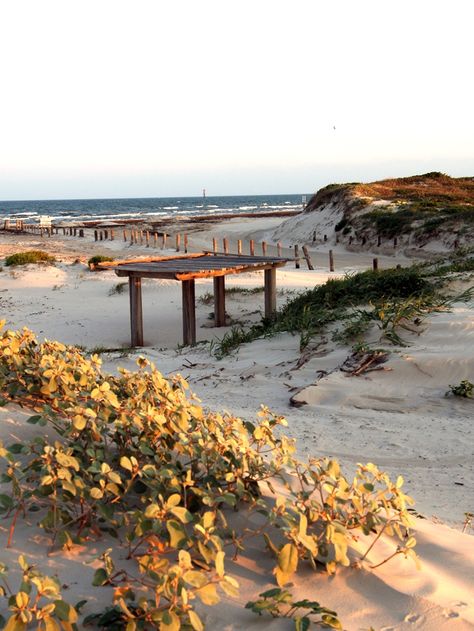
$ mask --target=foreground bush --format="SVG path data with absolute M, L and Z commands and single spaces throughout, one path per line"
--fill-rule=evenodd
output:
M 13 266 L 24 265 L 34 263 L 46 263 L 51 264 L 56 261 L 55 257 L 50 255 L 42 251 L 33 250 L 29 251 L 16 253 L 6 257 L 5 262 L 6 266 Z
M 55 429 L 57 440 L 38 437 L 28 444 L 0 445 L 0 458 L 4 463 L 2 480 L 11 490 L 0 495 L 0 510 L 12 519 L 8 545 L 12 540 L 17 517 L 34 510 L 40 517 L 40 524 L 55 546 L 69 548 L 107 533 L 118 538 L 140 570 L 133 578 L 115 567 L 107 551 L 102 556 L 104 567 L 96 571 L 93 585 L 116 585 L 117 575 L 121 580 L 113 605 L 93 620 L 108 620 L 113 629 L 159 629 L 166 631 L 192 628 L 198 631 L 204 627 L 194 606 L 197 599 L 207 606 L 219 602 L 219 590 L 232 597 L 238 596 L 238 582 L 226 572 L 225 561 L 228 549 L 237 554 L 250 536 L 262 535 L 264 545 L 275 558 L 274 576 L 279 587 L 287 584 L 303 562 L 335 573 L 337 566 L 359 565 L 383 535 L 395 538 L 390 558 L 398 554 L 413 556 L 414 539 L 409 534 L 407 504 L 413 501 L 402 492 L 403 478 L 393 482 L 373 464 L 359 465 L 352 479 L 345 478 L 336 461 L 323 458 L 303 463 L 294 458 L 295 443 L 279 431 L 287 422 L 263 407 L 255 424 L 204 410 L 187 391 L 187 383 L 178 375 L 169 381 L 145 358 L 138 359 L 138 372 L 121 371 L 119 376 L 103 375 L 96 354 L 87 360 L 78 349 L 54 342 L 39 343 L 31 331 L 5 331 L 0 338 L 0 389 L 5 398 L 32 407 L 38 412 L 27 421 Z M 241 533 L 232 526 L 232 516 L 237 508 L 260 513 L 264 525 Z M 338 618 L 328 617 L 325 626 L 341 628 Z M 147 596 L 135 597 L 135 587 Z

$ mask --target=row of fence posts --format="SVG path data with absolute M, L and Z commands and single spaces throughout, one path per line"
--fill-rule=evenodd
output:
M 38 224 L 27 224 L 22 220 L 13 220 L 5 219 L 3 229 L 18 232 L 27 232 L 35 234 L 51 236 L 60 234 L 60 229 L 63 235 L 84 237 L 84 228 L 68 227 L 42 226 Z M 149 246 L 152 238 L 154 247 L 158 247 L 158 238 L 161 237 L 161 247 L 165 250 L 168 234 L 154 231 L 131 229 L 129 237 L 130 243 Z M 94 229 L 94 235 L 95 241 L 114 240 L 114 228 L 108 229 Z M 314 269 L 310 261 L 306 246 L 302 247 L 309 269 Z M 188 252 L 188 235 L 184 233 L 183 237 L 184 253 Z M 177 233 L 175 237 L 176 243 L 176 251 L 180 251 L 181 235 Z M 262 255 L 266 257 L 267 249 L 267 243 L 261 241 Z M 242 255 L 242 240 L 237 240 L 237 253 Z M 224 237 L 223 242 L 224 253 L 228 253 L 228 240 Z M 255 255 L 254 241 L 250 239 L 250 254 Z M 393 236 L 393 248 L 396 249 L 398 245 L 398 238 Z M 377 235 L 377 248 L 382 245 L 381 235 Z M 459 239 L 455 239 L 453 245 L 454 249 L 459 248 Z M 278 254 L 280 258 L 282 247 L 280 241 L 277 245 Z M 317 234 L 314 230 L 312 240 L 313 245 L 317 240 Z M 127 242 L 127 231 L 123 228 L 123 239 Z M 362 236 L 361 245 L 366 245 L 367 238 Z M 354 237 L 350 236 L 348 242 L 350 246 L 353 242 Z M 327 242 L 328 238 L 324 233 L 322 242 Z M 339 243 L 339 238 L 336 234 L 336 243 Z M 299 258 L 295 251 L 295 261 Z M 214 245 L 214 252 L 217 251 Z
M 58 235 L 61 229 L 63 235 L 84 237 L 84 229 L 73 227 L 44 227 L 37 224 L 24 224 L 23 220 L 17 220 L 12 227 L 10 220 L 4 220 L 4 230 L 16 230 L 51 236 L 54 234 Z M 158 239 L 161 239 L 161 249 L 166 249 L 169 235 L 165 233 L 160 233 L 156 231 L 130 230 L 123 229 L 123 240 L 132 244 L 145 244 L 149 248 L 152 239 L 154 248 L 158 247 Z M 115 240 L 114 228 L 94 230 L 94 241 Z M 175 248 L 177 252 L 181 252 L 181 241 L 182 241 L 184 253 L 188 253 L 189 240 L 186 232 L 181 236 L 178 232 L 175 236 Z M 305 261 L 309 270 L 315 270 L 312 261 L 307 245 L 303 245 L 302 250 Z M 300 269 L 301 258 L 298 245 L 293 245 L 294 253 L 295 268 Z M 329 272 L 335 272 L 335 266 L 333 249 L 328 251 L 329 262 Z M 223 238 L 222 242 L 223 254 L 230 254 L 228 238 Z M 256 247 L 255 240 L 249 240 L 249 256 L 255 256 Z M 267 255 L 267 243 L 263 240 L 260 244 L 262 257 Z M 243 255 L 243 241 L 239 239 L 237 243 L 237 255 Z M 218 239 L 213 237 L 213 253 L 218 253 Z M 374 257 L 371 265 L 374 271 L 378 271 L 378 258 Z M 282 245 L 280 241 L 276 245 L 278 258 L 282 256 Z M 397 244 L 397 239 L 394 237 L 394 248 Z M 316 232 L 313 236 L 314 243 Z M 378 244 L 380 246 L 380 236 Z

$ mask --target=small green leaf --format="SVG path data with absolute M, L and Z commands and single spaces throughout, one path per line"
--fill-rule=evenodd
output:
M 304 618 L 298 618 L 300 617 L 295 618 L 294 623 L 295 621 L 295 631 L 307 631 L 307 630 L 310 626 L 310 619 L 306 616 L 302 617 Z
M 102 568 L 100 568 L 95 571 L 94 576 L 92 583 L 93 586 L 101 586 L 105 584 L 108 580 L 108 577 L 106 571 Z
M 167 529 L 170 537 L 170 546 L 173 548 L 178 548 L 187 541 L 187 535 L 182 525 L 178 522 L 174 520 L 169 520 L 166 524 Z

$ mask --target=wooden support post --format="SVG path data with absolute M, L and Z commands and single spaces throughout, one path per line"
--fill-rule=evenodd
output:
M 66 230 L 64 227 L 62 228 L 63 236 L 66 235 Z M 96 230 L 95 232 L 97 232 Z
M 377 271 L 378 269 L 378 258 L 373 258 L 373 271 Z
M 281 257 L 282 253 L 282 246 L 281 242 L 278 242 L 277 245 L 277 253 L 278 257 Z
M 265 256 L 266 256 L 267 250 L 267 245 L 265 241 L 262 241 L 261 245 L 262 251 L 262 255 Z
M 99 240 L 102 241 L 103 241 L 103 232 L 101 231 L 99 231 Z
M 145 234 L 146 242 L 146 247 L 149 247 L 149 231 L 147 230 Z
M 162 242 L 162 249 L 164 249 L 166 248 L 167 238 L 167 234 L 165 233 L 163 233 Z
M 127 240 L 127 235 L 125 227 L 123 230 L 123 239 L 125 243 Z
M 242 241 L 239 239 L 237 242 L 237 252 L 240 256 L 242 253 Z
M 114 230 L 112 229 L 110 229 L 110 240 L 114 240 Z
M 108 230 L 106 229 L 104 229 L 104 240 L 108 240 Z
M 294 246 L 295 264 L 295 268 L 300 270 L 299 246 L 297 245 Z
M 77 228 L 74 228 L 73 231 L 73 236 L 75 236 L 76 238 L 77 234 Z M 50 230 L 51 232 L 51 227 Z
M 177 235 L 176 233 L 175 241 L 176 251 L 179 252 L 180 250 L 181 235 L 178 233 Z
M 84 237 L 84 229 L 79 229 L 79 237 L 82 238 Z
M 216 253 L 217 253 L 217 239 L 215 238 L 213 238 L 213 252 Z
M 187 253 L 188 251 L 188 235 L 189 234 L 185 233 L 183 238 L 184 242 L 184 252 Z
M 144 244 L 143 243 L 143 230 L 140 230 L 139 233 L 140 241 L 140 245 Z
M 183 334 L 183 345 L 194 345 L 196 342 L 196 331 L 195 308 L 195 283 L 194 279 L 182 281 L 182 288 Z
M 223 250 L 225 254 L 228 254 L 229 252 L 229 247 L 228 240 L 227 238 L 223 238 Z
M 272 268 L 264 271 L 264 289 L 265 311 L 265 317 L 270 319 L 274 316 L 276 309 L 276 268 Z
M 156 231 L 153 234 L 153 238 L 154 242 L 153 244 L 156 249 L 157 245 L 158 235 Z
M 254 240 L 250 240 L 249 245 L 249 251 L 251 256 L 254 256 L 255 252 L 254 244 Z
M 213 278 L 214 294 L 214 316 L 215 326 L 218 327 L 225 326 L 225 276 L 217 276 Z
M 329 270 L 330 272 L 334 272 L 334 260 L 333 251 L 331 250 L 329 250 Z
M 142 308 L 141 285 L 141 277 L 135 276 L 129 276 L 130 315 L 131 329 L 131 347 L 143 346 L 143 325 Z
M 302 248 L 305 259 L 309 270 L 314 270 L 314 268 L 312 262 L 311 257 L 308 250 L 306 245 L 305 244 Z

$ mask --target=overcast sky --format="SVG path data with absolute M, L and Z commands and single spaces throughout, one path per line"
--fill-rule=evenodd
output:
M 310 192 L 332 181 L 359 181 L 439 170 L 454 175 L 474 175 L 473 0 L 207 0 L 0 0 L 0 199 L 16 199 L 196 195 L 205 187 L 209 195 Z

